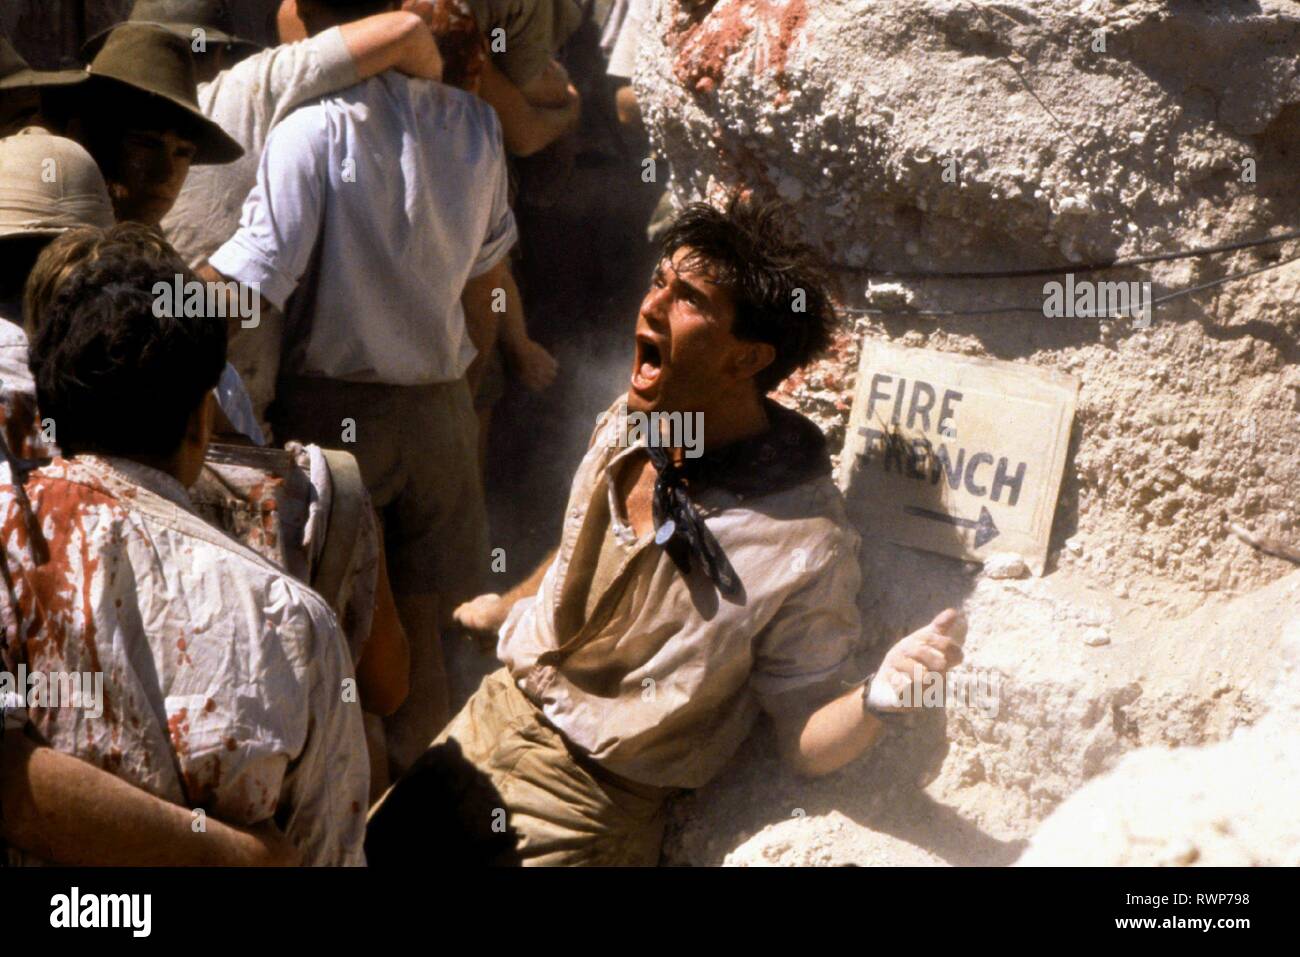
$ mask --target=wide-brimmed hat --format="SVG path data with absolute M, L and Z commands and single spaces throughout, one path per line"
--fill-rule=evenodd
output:
M 232 162 L 244 154 L 244 148 L 217 124 L 204 115 L 198 105 L 194 62 L 187 42 L 173 32 L 153 24 L 128 22 L 119 25 L 110 32 L 102 48 L 87 68 L 91 77 L 103 82 L 113 82 L 150 95 L 175 112 L 178 124 L 197 145 L 196 164 L 218 164 Z M 134 118 L 128 114 L 121 119 L 127 124 Z
M 6 38 L 0 36 L 0 91 L 14 89 L 72 85 L 86 81 L 86 73 L 81 70 L 45 71 L 32 69 L 26 61 Z
M 136 0 L 126 22 L 145 22 L 161 26 L 178 35 L 188 43 L 194 42 L 196 30 L 202 30 L 205 42 L 216 45 L 228 45 L 241 53 L 253 52 L 262 48 L 258 43 L 233 34 L 233 20 L 227 0 Z M 81 57 L 88 61 L 96 56 L 113 27 L 93 35 L 81 48 Z
M 54 135 L 39 127 L 30 127 L 0 140 L 0 240 L 16 237 L 57 235 L 69 229 L 84 226 L 111 227 L 115 222 L 113 208 L 100 170 L 89 153 L 74 141 Z

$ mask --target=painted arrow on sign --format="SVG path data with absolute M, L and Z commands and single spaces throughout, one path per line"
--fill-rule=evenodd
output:
M 987 507 L 982 506 L 978 520 L 963 518 L 914 506 L 905 506 L 904 511 L 909 514 L 938 521 L 958 527 L 975 529 L 974 546 L 978 549 L 1000 534 Z

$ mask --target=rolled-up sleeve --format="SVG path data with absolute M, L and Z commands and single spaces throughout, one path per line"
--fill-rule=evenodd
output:
M 326 119 L 316 110 L 307 108 L 292 115 L 273 130 L 259 164 L 257 182 L 244 204 L 239 231 L 209 258 L 211 266 L 226 277 L 259 288 L 262 296 L 281 310 L 308 266 L 320 226 L 326 186 L 326 166 L 328 160 Z
M 266 90 L 274 105 L 272 124 L 278 124 L 296 107 L 310 100 L 347 88 L 361 79 L 340 27 L 334 27 L 303 41 L 274 48 L 265 73 Z
M 855 539 L 849 534 L 837 534 L 828 544 L 824 558 L 811 566 L 812 574 L 784 603 L 757 641 L 755 665 L 751 673 L 751 687 L 764 711 L 777 716 L 809 713 L 850 687 L 853 657 L 861 643 L 861 620 L 856 601 L 861 578 Z

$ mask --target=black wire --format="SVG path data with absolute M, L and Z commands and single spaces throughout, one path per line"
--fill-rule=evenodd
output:
M 1217 254 L 1300 238 L 1300 229 L 1276 235 L 1235 242 L 1164 253 L 1142 255 L 1128 258 L 1073 265 L 1042 267 L 1026 269 L 983 272 L 979 271 L 866 271 L 869 276 L 917 279 L 936 278 L 966 279 L 1013 278 L 1091 272 Z
M 952 317 L 974 316 L 1015 313 L 1043 314 L 1043 306 L 1029 306 L 1011 305 L 968 310 L 888 310 L 847 308 L 840 311 L 853 315 L 885 316 Z M 1275 269 L 1300 259 L 1300 252 L 1288 258 L 1263 266 L 1218 278 L 1204 283 L 1184 288 L 1152 299 L 1149 305 L 1153 306 L 1223 284 Z M 1095 314 L 1076 316 L 1071 318 L 1113 318 L 1110 314 Z

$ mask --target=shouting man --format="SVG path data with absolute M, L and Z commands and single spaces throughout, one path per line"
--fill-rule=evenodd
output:
M 917 666 L 941 673 L 960 661 L 964 624 L 952 609 L 892 647 L 872 680 L 853 680 L 851 657 L 860 642 L 858 536 L 848 525 L 822 434 L 814 424 L 766 395 L 826 345 L 835 313 L 808 248 L 784 232 L 782 209 L 735 200 L 724 213 L 705 205 L 689 206 L 663 237 L 662 257 L 637 319 L 630 391 L 602 418 L 573 482 L 559 548 L 530 579 L 505 596 L 485 595 L 456 610 L 459 622 L 474 631 L 497 631 L 503 669 L 488 677 L 422 759 L 373 813 L 366 842 L 372 865 L 420 859 L 445 836 L 431 833 L 434 819 L 480 835 L 483 859 L 537 864 L 657 864 L 665 799 L 677 790 L 701 787 L 719 773 L 763 711 L 772 717 L 783 756 L 800 774 L 826 774 L 854 759 L 874 742 L 883 727 L 873 712 L 899 708 L 897 694 Z M 674 446 L 643 423 L 665 419 L 684 425 L 686 416 L 702 426 L 703 448 Z

